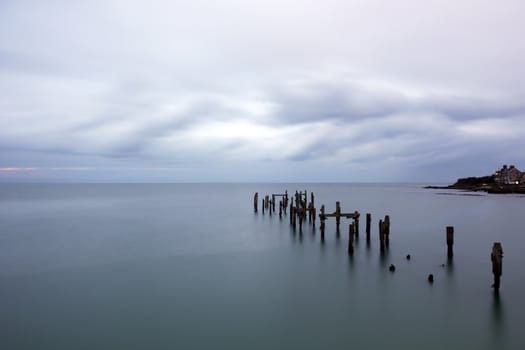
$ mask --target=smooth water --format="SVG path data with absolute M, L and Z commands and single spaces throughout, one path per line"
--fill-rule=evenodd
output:
M 524 236 L 525 198 L 511 195 L 465 195 L 438 190 L 425 190 L 417 185 L 327 184 L 41 184 L 20 185 L 0 185 L 0 349 L 443 349 L 525 349 L 525 315 Z M 324 203 L 328 213 L 335 210 L 335 201 L 341 201 L 343 212 L 361 211 L 360 233 L 353 258 L 348 257 L 348 220 L 343 220 L 338 238 L 333 218 L 327 221 L 325 242 L 321 242 L 319 228 L 304 227 L 302 234 L 290 228 L 288 216 L 253 213 L 253 194 L 258 191 L 260 200 L 265 194 L 282 193 L 285 189 L 314 191 L 317 208 Z M 502 286 L 499 298 L 492 293 L 491 248 L 494 241 L 502 242 L 504 252 Z M 387 214 L 391 217 L 390 248 L 380 255 L 377 222 Z M 455 226 L 454 259 L 447 263 L 445 226 Z M 372 212 L 372 241 L 366 245 L 364 213 Z M 425 280 L 431 272 L 436 277 L 433 286 Z M 389 264 L 396 264 L 396 273 L 388 272 Z

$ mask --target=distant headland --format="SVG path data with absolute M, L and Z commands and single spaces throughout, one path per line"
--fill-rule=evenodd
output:
M 437 189 L 452 189 L 474 191 L 482 191 L 490 193 L 516 193 L 525 194 L 525 172 L 522 172 L 513 165 L 503 165 L 503 167 L 491 175 L 479 177 L 474 177 L 460 178 L 454 184 L 447 186 L 427 186 L 424 188 Z

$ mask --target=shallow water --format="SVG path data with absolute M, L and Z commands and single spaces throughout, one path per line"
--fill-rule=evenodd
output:
M 523 263 L 525 198 L 512 195 L 463 196 L 461 192 L 422 189 L 420 185 L 336 184 L 52 184 L 0 185 L 0 349 L 195 349 L 221 348 L 230 349 L 344 349 L 348 348 L 439 349 L 525 349 L 525 327 Z M 319 228 L 304 227 L 302 234 L 290 228 L 288 217 L 253 214 L 253 194 L 281 193 L 285 189 L 314 191 L 317 207 L 324 203 L 330 213 L 339 199 L 344 212 L 357 210 L 363 214 L 354 256 L 348 257 L 348 220 L 343 220 L 339 237 L 332 218 L 327 221 L 325 241 L 321 242 Z M 499 298 L 493 294 L 490 255 L 493 242 L 502 242 L 504 252 L 502 286 Z M 380 255 L 377 222 L 387 213 L 391 219 L 390 248 Z M 446 257 L 445 226 L 455 226 L 454 259 L 449 263 Z M 366 245 L 364 213 L 372 212 L 372 241 Z M 425 279 L 430 272 L 436 277 L 432 286 Z M 394 274 L 387 271 L 390 264 L 397 265 Z

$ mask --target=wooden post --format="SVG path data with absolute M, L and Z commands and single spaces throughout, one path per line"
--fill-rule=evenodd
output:
M 385 247 L 385 232 L 383 220 L 379 220 L 379 230 L 380 246 L 380 250 L 383 251 L 384 251 Z
M 340 223 L 340 212 L 341 214 L 340 202 L 337 201 L 336 204 L 336 225 L 337 231 L 339 231 Z
M 273 203 L 269 202 L 268 209 L 270 216 L 272 216 L 272 204 Z
M 299 230 L 302 234 L 302 226 L 303 220 L 303 216 L 300 212 L 299 219 Z
M 314 207 L 311 209 L 313 210 L 312 221 L 312 225 L 315 229 L 316 212 L 316 208 Z
M 492 263 L 492 269 L 494 277 L 494 284 L 491 286 L 494 288 L 495 292 L 499 292 L 500 284 L 500 279 L 502 275 L 502 262 L 503 252 L 502 247 L 500 242 L 494 242 L 492 249 L 491 257 Z
M 447 251 L 447 256 L 452 258 L 453 254 L 454 234 L 454 227 L 452 226 L 447 226 L 446 229 L 446 233 Z
M 356 238 L 359 234 L 359 219 L 360 215 L 359 212 L 355 211 L 354 216 L 355 232 Z
M 385 242 L 387 247 L 389 246 L 389 242 L 390 226 L 390 219 L 388 215 L 386 215 L 385 218 L 383 225 L 384 225 L 384 230 Z
M 305 206 L 306 208 L 308 203 L 307 196 L 307 192 L 305 189 L 304 196 L 304 200 Z
M 272 208 L 275 213 L 275 196 L 276 195 L 272 194 Z
M 279 217 L 282 218 L 282 212 L 283 204 L 281 200 L 279 203 Z
M 263 197 L 262 202 L 262 213 L 264 216 L 265 208 L 264 202 L 265 202 L 264 198 Z
M 368 213 L 366 215 L 366 238 L 368 242 L 370 241 L 370 237 L 371 219 L 371 215 L 372 214 Z
M 352 255 L 354 251 L 353 243 L 354 239 L 354 224 L 350 224 L 349 227 L 349 235 L 348 252 L 351 256 Z
M 287 190 L 285 190 L 284 203 L 285 209 L 288 205 L 288 194 Z
M 294 224 L 293 223 L 293 206 L 291 202 L 290 204 L 290 208 L 289 212 L 290 216 L 289 214 L 290 225 Z
M 258 209 L 258 192 L 256 192 L 254 196 L 254 212 L 257 213 Z
M 321 238 L 324 239 L 325 223 L 326 218 L 325 217 L 325 209 L 324 205 L 322 205 L 320 211 L 320 222 Z

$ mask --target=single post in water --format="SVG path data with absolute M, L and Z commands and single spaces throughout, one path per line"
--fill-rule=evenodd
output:
M 503 252 L 502 247 L 500 242 L 494 242 L 491 255 L 492 265 L 492 269 L 494 277 L 494 283 L 492 286 L 497 294 L 500 287 L 500 279 L 502 275 L 502 262 Z
M 354 215 L 355 232 L 356 238 L 357 238 L 359 234 L 359 219 L 360 215 L 358 211 L 356 211 L 355 210 Z
M 366 215 L 366 239 L 368 243 L 370 241 L 370 237 L 371 219 L 371 215 L 372 214 L 368 213 Z
M 447 226 L 446 229 L 446 233 L 447 251 L 447 255 L 449 258 L 453 256 L 453 252 L 454 236 L 454 227 L 452 226 Z
M 349 255 L 352 255 L 354 251 L 353 243 L 354 239 L 354 225 L 353 223 L 349 225 L 349 236 L 348 251 Z
M 386 215 L 383 223 L 384 227 L 384 233 L 386 246 L 388 249 L 389 243 L 390 225 L 390 219 L 388 215 Z
M 385 232 L 383 220 L 379 220 L 379 232 L 380 246 L 380 250 L 382 253 L 385 249 Z
M 258 209 L 258 192 L 256 192 L 254 196 L 254 212 L 257 213 Z
M 336 204 L 336 226 L 337 232 L 339 232 L 340 222 L 340 215 L 341 213 L 340 202 L 337 201 Z
M 320 211 L 320 216 L 319 214 L 320 220 L 320 226 L 321 234 L 321 238 L 324 239 L 325 223 L 326 218 L 325 215 L 325 209 L 324 205 L 322 205 Z

